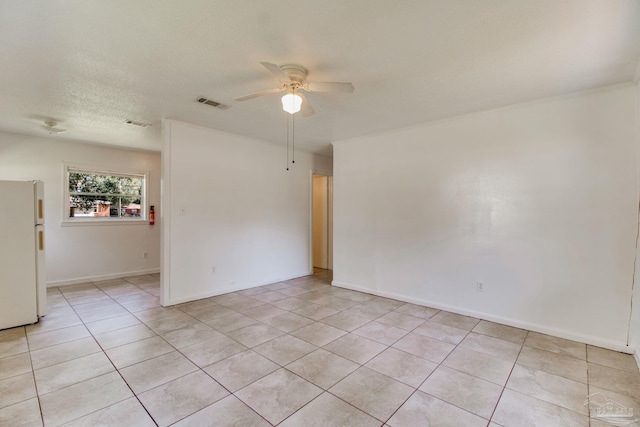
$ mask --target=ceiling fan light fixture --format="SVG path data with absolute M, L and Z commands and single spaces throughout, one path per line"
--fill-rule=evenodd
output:
M 283 110 L 291 114 L 295 114 L 295 113 L 300 111 L 302 103 L 302 98 L 298 95 L 294 93 L 288 93 L 282 97 Z

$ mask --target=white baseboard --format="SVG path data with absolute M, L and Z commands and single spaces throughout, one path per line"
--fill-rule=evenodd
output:
M 591 345 L 629 354 L 634 354 L 640 366 L 640 358 L 635 348 L 624 343 L 581 334 L 565 330 L 552 328 L 546 326 L 519 320 L 497 316 L 488 313 L 465 309 L 460 307 L 412 297 L 391 292 L 382 292 L 362 287 L 339 282 L 333 280 L 332 285 L 339 287 L 362 292 L 406 302 L 434 308 L 489 321 L 558 337 Z
M 163 307 L 168 307 L 174 305 L 198 300 L 212 297 L 257 287 L 294 279 L 311 275 L 306 273 L 301 274 L 296 274 L 291 277 L 256 282 L 246 283 L 220 289 L 216 289 L 210 292 L 199 294 L 189 295 L 189 296 L 176 299 L 171 299 L 163 302 Z
M 125 272 L 102 275 L 93 276 L 71 279 L 47 282 L 47 288 L 54 287 L 70 285 L 82 283 L 100 281 L 120 278 L 144 275 L 149 274 L 159 273 L 160 269 L 156 267 L 155 269 L 143 270 L 129 272 Z

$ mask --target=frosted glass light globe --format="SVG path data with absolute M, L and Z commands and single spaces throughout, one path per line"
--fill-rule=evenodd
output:
M 290 93 L 283 96 L 282 98 L 283 110 L 291 114 L 293 114 L 300 111 L 302 102 L 302 98 L 296 94 Z

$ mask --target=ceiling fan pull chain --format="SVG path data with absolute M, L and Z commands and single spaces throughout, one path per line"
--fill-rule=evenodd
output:
M 286 165 L 286 169 L 288 172 L 289 168 L 289 114 L 287 114 L 286 126 L 287 130 L 286 136 L 287 142 L 286 150 L 287 156 Z
M 295 114 L 292 115 L 292 163 L 295 164 Z

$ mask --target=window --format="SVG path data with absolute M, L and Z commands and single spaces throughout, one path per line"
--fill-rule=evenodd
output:
M 79 221 L 96 222 L 105 221 L 109 222 L 127 220 L 142 221 L 146 220 L 145 199 L 145 186 L 146 178 L 145 174 L 109 172 L 67 167 L 66 172 L 67 189 L 65 193 L 66 205 L 66 221 Z

